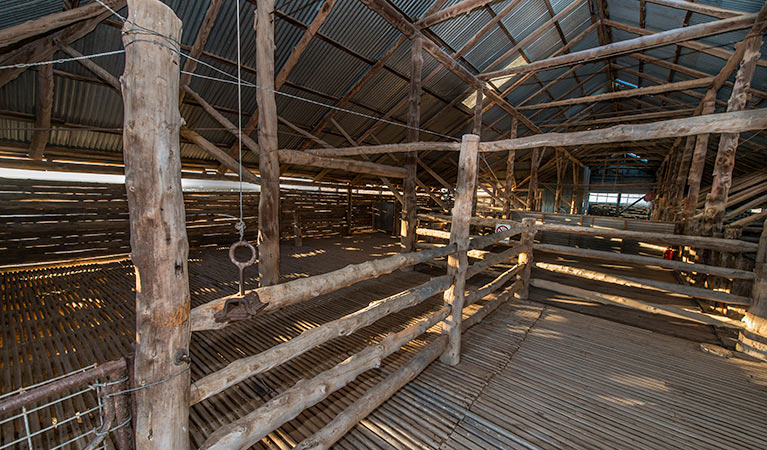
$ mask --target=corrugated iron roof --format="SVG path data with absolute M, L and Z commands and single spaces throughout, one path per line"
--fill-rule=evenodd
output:
M 340 99 L 367 73 L 373 63 L 384 54 L 401 34 L 377 14 L 357 0 L 338 0 L 280 91 L 295 97 L 277 96 L 278 114 L 300 127 L 312 131 Z M 118 95 L 77 62 L 56 64 L 54 126 L 78 125 L 80 129 L 55 131 L 51 136 L 50 145 L 120 153 L 120 133 L 94 130 L 87 127 L 119 128 L 122 124 L 122 102 Z M 236 18 L 234 5 L 227 3 L 221 8 L 205 47 L 204 65 L 198 65 L 190 85 L 208 102 L 221 109 L 223 115 L 236 124 L 237 88 L 231 82 L 236 76 L 235 24 L 240 24 L 244 81 L 255 84 L 254 1 L 240 0 L 241 14 Z M 428 121 L 430 130 L 440 133 L 450 132 L 457 137 L 471 127 L 470 116 L 473 106 L 466 99 L 473 91 L 457 76 L 439 65 L 431 55 L 424 53 L 424 97 L 422 103 L 422 122 Z M 405 41 L 386 62 L 386 68 L 373 76 L 342 108 L 380 118 L 397 105 L 389 120 L 405 122 L 410 64 L 410 41 Z M 471 49 L 458 62 L 472 72 L 486 69 L 498 58 L 552 17 L 544 0 L 523 0 Z M 29 142 L 32 132 L 16 129 L 32 127 L 35 108 L 35 72 L 30 70 L 0 89 L 0 141 Z M 275 24 L 275 65 L 278 72 L 324 2 L 317 0 L 278 0 Z M 512 0 L 502 0 L 429 28 L 448 54 L 461 48 Z M 572 89 L 605 66 L 602 60 L 585 65 L 531 100 L 529 104 L 547 102 L 565 96 L 582 96 L 584 92 L 602 92 L 610 89 L 607 73 L 599 73 L 578 89 Z M 62 10 L 60 0 L 5 0 L 0 18 L 0 30 Z M 645 51 L 644 54 L 712 75 L 724 65 L 723 59 L 684 48 L 677 60 L 675 45 Z M 183 21 L 182 46 L 192 46 L 211 0 L 164 0 Z M 568 43 L 593 23 L 587 0 L 548 0 L 555 15 L 576 1 L 581 4 L 557 22 Z M 188 126 L 199 129 L 204 137 L 224 147 L 234 144 L 234 138 L 189 99 L 180 108 Z M 123 48 L 118 22 L 98 26 L 94 32 L 72 45 L 85 55 Z M 531 61 L 547 58 L 564 46 L 558 30 L 552 27 L 519 49 Z M 646 27 L 651 30 L 667 30 L 682 26 L 686 12 L 648 2 Z M 567 68 L 540 71 L 506 96 L 511 106 L 521 104 Z M 639 26 L 639 2 L 635 0 L 606 0 L 611 20 Z M 377 123 L 374 119 L 341 111 L 334 117 L 357 139 Z M 436 1 L 391 0 L 392 4 L 412 20 L 421 19 Z M 704 0 L 697 2 L 744 12 L 757 12 L 763 0 Z M 745 30 L 699 40 L 710 47 L 728 50 L 745 35 Z M 505 134 L 510 126 L 510 116 L 496 105 L 484 113 L 484 124 L 498 123 L 495 128 Z M 535 115 L 535 123 L 562 121 L 580 111 L 584 105 L 568 108 L 563 116 L 557 108 Z M 374 134 L 382 141 L 405 139 L 404 127 L 383 123 Z M 279 146 L 297 148 L 306 140 L 288 127 L 279 126 Z M 121 75 L 124 65 L 123 55 L 100 57 L 94 61 L 115 76 Z M 242 88 L 243 122 L 256 110 L 255 88 Z M 643 64 L 642 71 L 651 78 L 667 80 L 670 70 L 654 64 Z M 346 145 L 338 131 L 330 124 L 319 136 L 334 145 Z M 600 45 L 595 30 L 573 46 L 571 52 Z M 195 146 L 184 144 L 181 156 L 192 159 L 213 159 Z M 767 68 L 759 66 L 752 87 L 767 91 Z M 656 83 L 623 71 L 620 80 L 646 87 Z M 639 70 L 639 61 L 626 55 L 612 60 L 632 70 Z M 669 99 L 694 104 L 697 98 L 683 93 L 668 93 Z M 496 64 L 495 69 L 524 62 L 517 53 Z M 689 25 L 716 20 L 700 13 L 689 14 Z M 636 36 L 613 28 L 612 39 L 618 41 Z M 687 80 L 691 77 L 676 72 L 671 81 Z M 517 75 L 502 83 L 503 90 L 519 79 Z M 727 100 L 730 90 L 725 85 L 718 99 Z M 497 138 L 497 132 L 487 129 L 482 138 Z M 423 140 L 443 139 L 421 132 Z M 460 0 L 448 0 L 440 8 L 457 4 Z M 456 107 L 446 109 L 446 102 L 457 100 Z M 761 144 L 765 141 L 758 136 L 751 141 Z M 438 155 L 426 155 L 427 162 Z

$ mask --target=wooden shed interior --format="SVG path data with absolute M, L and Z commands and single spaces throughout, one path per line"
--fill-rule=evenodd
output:
M 0 11 L 0 449 L 265 449 L 688 448 L 767 448 L 767 45 L 767 2 L 757 0 L 3 0 Z

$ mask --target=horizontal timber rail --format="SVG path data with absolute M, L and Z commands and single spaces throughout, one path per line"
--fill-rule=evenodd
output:
M 533 248 L 538 251 L 563 255 L 585 257 L 632 264 L 654 266 L 675 270 L 688 273 L 703 273 L 732 279 L 755 280 L 755 272 L 749 271 L 702 264 L 663 259 L 645 256 L 624 254 L 549 244 L 539 244 L 535 243 Z
M 566 133 L 543 133 L 517 138 L 479 143 L 479 152 L 496 152 L 547 147 L 567 147 L 633 141 L 642 141 L 681 137 L 712 133 L 736 133 L 761 130 L 767 128 L 767 108 L 713 114 L 640 124 L 625 124 L 599 129 Z M 462 144 L 450 142 L 415 142 L 411 143 L 306 150 L 305 152 L 313 155 L 334 157 L 417 151 L 459 151 Z
M 752 302 L 750 298 L 731 294 L 726 292 L 679 284 L 621 275 L 612 275 L 600 272 L 563 265 L 538 262 L 535 267 L 552 272 L 565 274 L 591 280 L 595 280 L 615 284 L 646 289 L 665 291 L 690 297 L 703 299 L 722 303 L 749 306 Z
M 334 367 L 310 379 L 300 381 L 291 388 L 277 396 L 261 407 L 212 433 L 200 449 L 247 448 L 254 444 L 276 428 L 296 417 L 305 409 L 321 401 L 356 378 L 359 374 L 379 366 L 383 359 L 397 351 L 406 344 L 425 332 L 434 325 L 445 319 L 450 313 L 450 307 L 446 306 L 399 332 L 390 334 L 377 344 L 366 348 Z
M 388 315 L 416 305 L 430 297 L 444 291 L 450 286 L 451 280 L 446 275 L 432 279 L 419 286 L 371 303 L 367 307 L 335 320 L 305 331 L 297 337 L 289 341 L 271 348 L 259 354 L 234 361 L 224 368 L 197 381 L 191 390 L 190 404 L 195 404 L 248 378 L 267 371 L 296 357 L 330 340 L 340 336 L 347 336 L 360 329 L 367 326 Z
M 456 246 L 451 245 L 442 248 L 396 255 L 385 258 L 347 266 L 341 269 L 331 272 L 306 278 L 297 279 L 288 282 L 270 286 L 266 286 L 246 291 L 245 297 L 255 299 L 265 305 L 258 314 L 267 313 L 323 295 L 368 279 L 375 278 L 402 268 L 416 265 L 436 258 L 443 257 L 455 252 Z M 223 309 L 228 299 L 239 298 L 239 294 L 218 299 L 192 309 L 192 331 L 198 331 L 224 328 L 230 322 L 220 322 L 215 319 L 215 314 Z
M 530 281 L 532 286 L 593 301 L 602 304 L 623 307 L 692 321 L 704 324 L 739 329 L 745 328 L 743 323 L 723 316 L 718 316 L 665 305 L 652 304 L 621 296 L 592 291 L 543 279 L 535 278 Z
M 676 246 L 688 246 L 735 253 L 754 252 L 758 251 L 758 244 L 739 240 L 696 236 L 632 231 L 598 228 L 551 224 L 540 224 L 536 226 L 537 231 L 557 232 L 578 235 L 597 236 L 605 238 L 613 238 Z
M 415 306 L 441 293 L 444 301 L 440 308 L 425 314 L 403 330 L 385 335 L 380 342 L 368 346 L 337 365 L 307 380 L 302 380 L 246 415 L 220 428 L 211 434 L 201 448 L 246 448 L 351 382 L 362 373 L 379 366 L 384 359 L 440 323 L 442 332 L 407 363 L 343 411 L 329 424 L 299 446 L 303 448 L 328 448 L 347 431 L 438 357 L 451 366 L 460 361 L 461 332 L 479 321 L 513 295 L 526 294 L 529 284 L 534 220 L 526 219 L 522 226 L 488 236 L 469 238 L 469 221 L 479 138 L 468 134 L 462 143 L 457 193 L 448 244 L 421 251 L 405 253 L 349 266 L 324 274 L 250 290 L 243 295 L 225 297 L 195 308 L 192 312 L 192 331 L 223 328 L 228 322 L 215 320 L 231 299 L 245 300 L 245 309 L 253 301 L 260 307 L 255 312 L 249 311 L 243 318 L 275 311 L 399 269 L 447 257 L 447 274 L 433 278 L 425 283 L 371 303 L 359 310 L 305 331 L 295 338 L 255 355 L 239 359 L 197 381 L 190 389 L 190 405 L 201 402 L 249 378 L 273 369 L 335 338 L 347 336 L 390 315 Z M 520 243 L 500 253 L 481 252 L 485 259 L 469 268 L 467 254 L 522 233 Z M 508 266 L 495 279 L 476 290 L 465 290 L 465 278 L 500 264 Z M 482 300 L 487 300 L 478 307 L 472 305 Z M 462 318 L 473 312 L 465 323 Z
M 516 226 L 504 231 L 484 236 L 472 236 L 469 241 L 469 249 L 475 250 L 478 249 L 483 249 L 515 236 L 522 234 L 525 229 L 521 226 Z M 450 232 L 425 228 L 417 228 L 416 233 L 417 235 L 441 239 L 450 239 Z M 506 223 L 509 221 L 503 221 Z

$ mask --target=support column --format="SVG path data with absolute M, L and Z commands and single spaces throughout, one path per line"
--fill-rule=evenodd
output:
M 346 234 L 348 235 L 352 234 L 353 226 L 353 197 L 352 186 L 351 184 L 347 187 L 346 210 Z
M 754 302 L 749 308 L 744 319 L 747 328 L 741 331 L 736 347 L 737 350 L 763 360 L 767 361 L 767 221 L 765 221 L 759 244 L 755 265 L 756 278 L 753 285 L 751 296 Z
M 537 210 L 537 175 L 540 156 L 543 149 L 536 148 L 532 150 L 531 161 L 531 168 L 530 177 L 528 185 L 528 210 L 533 211 Z
M 687 234 L 691 232 L 689 221 L 694 215 L 696 210 L 702 177 L 705 164 L 705 160 L 708 150 L 709 138 L 710 134 L 702 134 L 695 137 L 696 141 L 687 182 L 688 186 L 688 194 L 684 201 L 682 209 L 682 217 L 683 225 Z M 715 109 L 715 91 L 709 90 L 703 100 L 702 114 L 707 115 L 713 113 Z
M 483 108 L 483 92 L 481 88 L 476 90 L 475 99 L 475 104 L 473 120 L 473 127 L 472 134 L 479 136 L 481 141 L 482 116 Z M 478 196 L 479 183 L 477 183 L 473 194 L 472 203 L 471 216 L 473 217 L 477 215 Z
M 464 303 L 466 273 L 468 269 L 468 259 L 467 254 L 469 243 L 469 239 L 472 197 L 476 187 L 477 175 L 477 159 L 479 147 L 479 135 L 464 135 L 460 153 L 454 206 L 452 212 L 450 242 L 457 245 L 456 253 L 448 256 L 448 267 L 447 272 L 453 281 L 451 286 L 444 294 L 444 301 L 452 307 L 450 316 L 443 323 L 443 333 L 448 335 L 448 346 L 440 359 L 444 364 L 455 365 L 460 362 L 462 310 Z
M 29 154 L 29 158 L 38 160 L 42 159 L 50 134 L 51 120 L 53 104 L 54 90 L 53 64 L 48 64 L 40 67 L 37 72 L 37 98 L 35 118 L 35 129 L 32 136 Z
M 405 159 L 405 167 L 408 172 L 403 184 L 405 202 L 403 206 L 401 225 L 401 253 L 407 253 L 414 251 L 416 239 L 417 213 L 416 181 L 417 177 L 417 152 L 408 152 Z M 411 72 L 408 111 L 408 123 L 407 138 L 408 142 L 417 142 L 419 138 L 421 95 L 421 90 L 423 59 L 423 36 L 419 34 L 412 39 L 411 56 Z
M 533 248 L 535 233 L 535 224 L 536 220 L 533 218 L 524 218 L 522 222 L 525 229 L 521 235 L 520 240 L 520 244 L 525 248 L 524 252 L 520 253 L 518 257 L 518 264 L 525 266 L 518 278 L 522 281 L 522 288 L 516 293 L 516 298 L 523 299 L 527 299 L 529 295 L 529 290 L 531 273 L 533 262 Z
M 557 159 L 555 160 L 557 173 L 557 184 L 555 192 L 554 212 L 558 214 L 560 212 L 563 189 L 564 174 L 565 174 L 567 164 L 567 160 L 561 154 L 557 149 L 555 157 Z
M 256 34 L 257 84 L 262 87 L 256 90 L 256 95 L 259 113 L 258 131 L 259 155 L 259 168 L 261 180 L 261 189 L 259 201 L 259 255 L 258 266 L 261 287 L 279 283 L 280 276 L 279 207 L 280 197 L 277 128 L 277 114 L 274 90 L 274 0 L 257 0 L 256 21 L 255 22 Z
M 571 193 L 570 214 L 578 214 L 579 205 L 577 201 L 578 194 L 579 174 L 579 169 L 577 164 L 572 164 L 572 189 Z
M 702 222 L 702 232 L 704 236 L 718 235 L 722 229 L 727 200 L 732 181 L 732 174 L 740 133 L 722 133 L 720 140 L 714 170 L 714 177 L 711 191 L 707 197 Z M 757 62 L 761 56 L 762 32 L 752 33 L 740 44 L 744 46 L 743 58 L 737 73 L 728 106 L 727 111 L 731 112 L 744 110 L 750 95 L 748 91 L 754 74 Z M 760 14 L 762 16 L 764 9 Z
M 506 171 L 504 203 L 504 217 L 507 219 L 511 219 L 511 196 L 516 187 L 516 181 L 514 172 L 515 168 L 516 150 L 513 149 L 508 152 L 506 164 Z M 517 137 L 518 122 L 517 118 L 512 118 L 510 134 L 509 139 L 513 139 Z
M 130 222 L 131 257 L 136 271 L 136 334 L 134 380 L 136 386 L 156 385 L 135 391 L 136 413 L 134 419 L 136 449 L 189 449 L 188 426 L 190 377 L 188 359 L 191 330 L 190 323 L 190 299 L 187 264 L 188 249 L 181 179 L 179 131 L 182 121 L 179 111 L 179 55 L 160 39 L 155 43 L 152 35 L 145 34 L 139 29 L 149 29 L 176 40 L 181 39 L 181 22 L 171 9 L 158 0 L 128 0 L 129 16 L 123 30 L 123 39 L 126 55 L 125 70 L 121 81 L 124 106 L 124 129 L 123 136 L 125 176 Z

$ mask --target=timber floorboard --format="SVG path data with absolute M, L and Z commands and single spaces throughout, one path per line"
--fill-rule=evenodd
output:
M 764 427 L 765 365 L 741 360 L 725 360 L 698 352 L 693 334 L 684 340 L 555 308 L 539 302 L 552 293 L 532 288 L 530 301 L 507 302 L 465 333 L 462 363 L 452 368 L 436 362 L 337 442 L 336 448 L 442 448 L 581 447 L 644 447 L 676 446 L 715 446 L 766 447 L 753 427 Z M 130 354 L 134 330 L 134 272 L 129 260 L 106 263 L 0 273 L 0 354 L 2 393 L 93 364 Z M 265 350 L 322 323 L 349 313 L 374 301 L 419 284 L 445 271 L 427 269 L 408 272 L 398 271 L 271 314 L 214 331 L 194 333 L 191 348 L 193 381 L 233 361 Z M 398 330 L 442 304 L 441 296 L 435 296 L 418 306 L 393 314 L 347 337 L 334 339 L 275 369 L 245 381 L 191 408 L 190 433 L 194 448 L 218 427 L 242 416 L 300 380 L 322 372 L 390 332 Z M 306 239 L 302 248 L 282 243 L 282 280 L 313 275 L 399 252 L 399 239 L 381 234 L 369 233 L 323 239 Z M 436 337 L 437 326 L 343 388 L 268 435 L 255 448 L 286 449 L 308 437 Z M 223 247 L 190 253 L 189 270 L 193 306 L 236 292 L 236 273 Z M 29 415 L 33 431 L 94 406 L 95 397 L 89 393 Z M 44 435 L 35 447 L 48 448 L 97 425 L 97 417 L 85 415 Z M 0 426 L 0 445 L 21 436 L 17 421 Z M 246 271 L 246 283 L 255 287 L 256 270 Z M 475 287 L 488 281 L 480 277 L 470 280 Z M 470 314 L 485 303 L 481 302 L 464 312 Z M 82 448 L 83 439 L 68 448 Z M 672 330 L 680 324 L 663 323 Z M 713 437 L 703 431 L 717 429 Z

